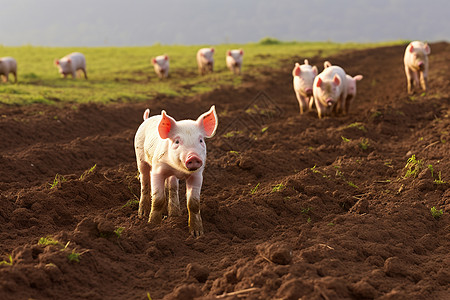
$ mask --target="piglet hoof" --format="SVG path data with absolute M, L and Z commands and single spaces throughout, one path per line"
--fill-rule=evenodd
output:
M 162 219 L 162 213 L 160 212 L 151 211 L 150 216 L 148 222 L 153 225 L 159 225 L 161 223 Z
M 189 222 L 189 230 L 190 234 L 194 237 L 198 237 L 204 234 L 203 228 L 202 221 L 200 214 L 195 214 L 192 219 L 190 217 Z

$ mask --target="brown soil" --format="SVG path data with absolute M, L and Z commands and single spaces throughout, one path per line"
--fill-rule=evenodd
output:
M 8 255 L 12 254 L 12 265 L 0 264 L 0 299 L 136 299 L 171 299 L 353 299 L 450 299 L 450 160 L 450 43 L 431 44 L 429 93 L 407 97 L 402 61 L 405 46 L 381 48 L 347 53 L 327 59 L 343 67 L 350 75 L 363 74 L 364 78 L 358 85 L 358 95 L 349 115 L 319 120 L 313 111 L 301 116 L 292 86 L 291 71 L 295 61 L 303 61 L 303 57 L 290 58 L 265 81 L 258 80 L 247 69 L 240 89 L 222 88 L 205 95 L 185 99 L 160 97 L 145 103 L 56 107 L 40 106 L 0 108 L 0 260 L 10 261 Z M 177 119 L 194 118 L 216 104 L 219 115 L 219 133 L 208 142 L 208 161 L 202 193 L 202 213 L 205 235 L 196 239 L 188 235 L 185 200 L 182 196 L 183 216 L 165 219 L 160 227 L 153 228 L 144 220 L 138 219 L 135 199 L 140 191 L 132 139 L 147 106 L 157 115 L 163 108 Z M 417 176 L 405 177 L 405 165 L 412 153 L 423 162 Z M 43 246 L 38 242 L 41 237 L 52 237 L 60 244 Z M 433 205 L 444 212 L 440 218 L 434 218 L 429 210 Z M 324 58 L 309 58 L 321 70 Z M 62 182 L 50 187 L 57 173 L 64 177 Z M 78 262 L 67 259 L 71 253 L 80 254 Z M 121 226 L 123 230 L 120 235 L 113 232 Z M 439 176 L 448 183 L 436 183 Z M 95 170 L 84 173 L 96 164 Z

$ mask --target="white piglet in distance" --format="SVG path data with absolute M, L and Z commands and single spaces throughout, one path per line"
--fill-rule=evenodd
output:
M 58 66 L 60 75 L 66 79 L 67 75 L 72 75 L 72 78 L 76 78 L 76 75 L 77 71 L 81 70 L 84 74 L 85 79 L 89 79 L 87 78 L 86 67 L 86 60 L 83 54 L 78 52 L 74 52 L 70 54 L 69 54 L 58 60 L 56 59 L 54 62 L 56 66 Z
M 205 138 L 210 138 L 214 136 L 218 123 L 217 114 L 213 105 L 209 111 L 199 116 L 197 120 L 185 120 L 177 121 L 162 111 L 161 115 L 149 117 L 149 110 L 144 111 L 144 121 L 139 127 L 135 136 L 135 148 L 138 168 L 140 174 L 141 192 L 138 217 L 149 217 L 149 222 L 153 224 L 161 223 L 163 212 L 167 211 L 169 216 L 180 216 L 181 212 L 178 193 L 180 179 L 186 180 L 186 188 L 187 206 L 189 217 L 189 232 L 195 236 L 203 235 L 203 227 L 200 212 L 200 195 L 203 178 L 203 172 L 206 161 L 206 149 Z M 168 199 L 166 200 L 165 187 L 168 191 Z
M 428 56 L 431 52 L 431 48 L 427 43 L 423 43 L 419 41 L 412 41 L 407 47 L 405 51 L 404 58 L 404 63 L 405 71 L 407 79 L 407 90 L 408 94 L 413 94 L 414 86 L 419 86 L 419 79 L 420 81 L 420 85 L 426 93 L 428 86 Z
M 315 104 L 317 109 L 319 118 L 331 114 L 331 112 L 340 112 L 345 113 L 346 101 L 348 91 L 347 90 L 347 82 L 345 70 L 338 66 L 328 66 L 317 76 L 315 78 L 313 86 L 313 92 Z
M 318 74 L 318 70 L 316 66 L 311 66 L 306 58 L 303 65 L 296 63 L 292 72 L 293 78 L 293 86 L 297 99 L 299 103 L 300 110 L 300 114 L 302 114 L 308 110 L 312 108 L 313 102 L 313 84 L 315 76 Z
M 12 73 L 14 76 L 16 84 L 17 82 L 17 64 L 16 60 L 12 57 L 4 57 L 0 58 L 0 76 L 4 76 L 4 82 L 8 82 L 9 73 Z
M 200 75 L 203 75 L 209 72 L 212 73 L 214 68 L 214 52 L 215 52 L 214 48 L 203 48 L 198 50 L 196 58 L 197 58 L 198 69 Z
M 236 49 L 234 50 L 229 50 L 227 51 L 226 62 L 227 67 L 229 68 L 231 72 L 237 75 L 240 75 L 243 61 L 243 55 L 244 53 L 242 49 Z
M 166 55 L 161 55 L 156 57 L 151 60 L 154 67 L 155 72 L 158 76 L 160 78 L 167 78 L 169 73 L 169 57 Z
M 363 75 L 359 75 L 353 76 L 353 77 L 347 74 L 346 76 L 347 82 L 347 97 L 345 110 L 348 113 L 350 107 L 354 101 L 357 91 L 357 81 L 359 81 L 363 79 Z

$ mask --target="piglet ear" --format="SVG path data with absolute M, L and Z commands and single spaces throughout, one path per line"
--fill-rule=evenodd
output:
M 309 65 L 309 61 L 306 59 L 305 58 L 304 63 L 305 65 Z
M 215 51 L 215 49 L 213 48 L 211 48 L 211 52 L 214 53 Z
M 425 43 L 424 47 L 425 51 L 425 52 L 428 56 L 431 52 L 431 49 L 429 45 L 427 44 L 429 43 Z
M 143 115 L 143 119 L 144 121 L 149 118 L 150 112 L 150 110 L 148 109 L 146 109 Z
M 297 63 L 296 62 L 293 72 L 293 76 L 299 76 L 301 72 L 301 69 L 299 64 Z
M 156 64 L 156 59 L 154 58 L 152 58 L 151 62 L 152 60 L 152 64 Z
M 171 131 L 172 129 L 172 132 L 176 123 L 176 122 L 172 117 L 168 116 L 164 110 L 163 110 L 161 114 L 162 117 L 158 127 L 159 136 L 163 139 L 167 139 L 168 138 Z
M 231 51 L 229 49 L 227 52 L 227 56 L 231 56 Z
M 205 137 L 209 138 L 213 137 L 216 131 L 218 124 L 218 120 L 214 104 L 209 111 L 201 115 L 196 121 L 201 129 L 203 129 L 204 133 L 205 133 Z
M 317 76 L 318 72 L 318 68 L 315 66 L 312 67 L 312 71 L 314 74 L 314 76 Z
M 333 78 L 333 83 L 337 86 L 339 86 L 341 82 L 341 81 L 338 75 L 336 73 L 335 76 Z
M 55 65 L 59 65 L 59 60 L 57 59 L 55 59 L 54 62 Z
M 414 50 L 414 48 L 412 44 L 410 44 L 409 52 L 412 53 Z
M 363 75 L 357 75 L 353 77 L 354 80 L 359 81 L 363 79 Z
M 165 54 L 164 58 L 167 62 L 168 59 L 168 56 L 166 55 Z
M 321 87 L 322 83 L 322 79 L 319 77 L 316 84 L 317 87 Z
M 240 49 L 240 54 L 242 57 L 244 53 L 242 49 Z
M 204 53 L 202 52 L 200 52 L 200 54 L 203 58 L 204 57 Z
M 71 59 L 69 57 L 67 60 L 67 63 L 71 63 Z

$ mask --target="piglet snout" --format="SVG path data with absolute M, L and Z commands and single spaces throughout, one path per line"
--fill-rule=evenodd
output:
M 333 104 L 333 100 L 330 98 L 329 97 L 326 101 L 326 102 L 328 106 L 332 106 Z
M 200 168 L 203 164 L 202 160 L 196 154 L 190 153 L 187 157 L 185 163 L 186 168 L 190 171 L 195 171 Z
M 309 97 L 313 95 L 313 92 L 311 88 L 307 88 L 305 91 L 306 95 Z
M 418 63 L 418 66 L 420 70 L 423 70 L 424 68 L 424 64 L 422 61 Z

